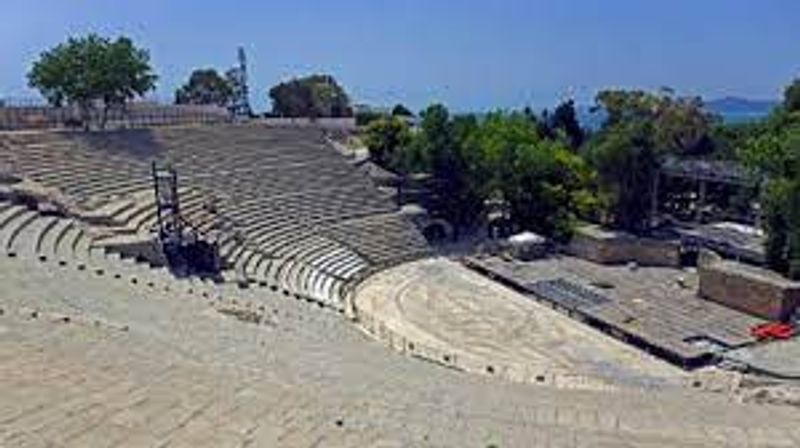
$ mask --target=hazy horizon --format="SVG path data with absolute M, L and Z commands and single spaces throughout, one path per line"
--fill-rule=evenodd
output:
M 763 2 L 741 0 L 673 1 L 668 8 L 633 0 L 583 0 L 560 3 L 539 1 L 457 2 L 393 2 L 354 0 L 320 4 L 306 0 L 283 2 L 230 1 L 225 3 L 189 0 L 120 2 L 92 6 L 92 1 L 7 0 L 0 32 L 0 97 L 30 97 L 36 93 L 26 87 L 25 73 L 39 53 L 71 36 L 93 32 L 113 36 L 125 33 L 151 52 L 153 66 L 160 77 L 155 98 L 168 101 L 193 68 L 213 67 L 223 71 L 235 63 L 237 45 L 244 45 L 250 61 L 252 102 L 258 111 L 267 108 L 266 89 L 282 80 L 316 72 L 331 73 L 343 84 L 355 102 L 380 105 L 402 102 L 417 110 L 435 100 L 461 112 L 530 106 L 539 109 L 551 106 L 564 97 L 574 97 L 579 104 L 589 104 L 597 90 L 612 87 L 656 89 L 667 85 L 680 93 L 712 99 L 733 96 L 769 101 L 778 98 L 784 86 L 800 73 L 800 27 L 794 26 L 800 17 L 800 4 L 787 0 Z

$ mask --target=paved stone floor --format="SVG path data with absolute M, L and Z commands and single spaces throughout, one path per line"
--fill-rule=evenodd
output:
M 800 336 L 796 336 L 790 340 L 780 341 L 775 341 L 765 344 L 761 344 L 732 351 L 726 354 L 727 358 L 750 365 L 754 368 L 782 377 L 800 380 Z
M 639 390 L 589 391 L 508 383 L 445 368 L 391 351 L 370 339 L 340 315 L 309 304 L 254 290 L 211 288 L 106 265 L 102 274 L 30 260 L 1 258 L 0 271 L 0 447 L 210 446 L 299 447 L 397 446 L 522 447 L 729 446 L 797 446 L 800 442 L 797 409 L 786 407 L 736 404 L 724 395 L 679 390 L 643 392 Z

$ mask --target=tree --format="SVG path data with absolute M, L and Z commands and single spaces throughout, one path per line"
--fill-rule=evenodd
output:
M 602 197 L 608 205 L 607 213 L 610 223 L 619 228 L 636 233 L 647 231 L 650 205 L 656 174 L 659 167 L 659 155 L 653 140 L 652 123 L 637 121 L 621 122 L 605 130 L 590 142 L 586 151 L 589 159 L 598 172 Z
M 738 151 L 747 144 L 748 141 L 764 132 L 764 123 L 758 122 L 724 123 L 720 122 L 716 123 L 712 126 L 710 138 L 713 146 L 712 154 L 715 159 L 734 160 L 738 157 Z
M 784 101 L 783 106 L 787 112 L 795 112 L 800 111 L 800 79 L 796 79 L 784 90 Z
M 786 116 L 789 105 L 785 103 L 768 118 L 761 134 L 749 139 L 741 149 L 739 154 L 743 163 L 748 166 L 756 177 L 763 179 L 762 204 L 764 213 L 763 222 L 767 237 L 765 250 L 768 266 L 775 271 L 785 274 L 794 279 L 800 279 L 800 122 Z
M 562 139 L 551 139 L 541 136 L 538 130 L 539 123 L 531 114 L 495 112 L 479 120 L 475 115 L 451 116 L 447 108 L 439 104 L 434 104 L 425 109 L 420 116 L 419 132 L 412 135 L 410 145 L 400 145 L 399 160 L 413 160 L 413 171 L 421 170 L 431 174 L 433 199 L 428 208 L 433 214 L 447 219 L 458 232 L 475 224 L 482 217 L 487 198 L 496 198 L 506 204 L 513 225 L 518 229 L 531 230 L 559 240 L 568 238 L 579 216 L 585 215 L 596 206 L 595 197 L 588 187 L 594 179 L 591 169 Z M 390 142 L 398 139 L 386 137 L 395 133 L 384 131 L 388 123 L 373 128 L 381 137 L 377 142 Z M 373 144 L 377 148 L 390 145 Z M 411 164 L 405 163 L 406 173 Z
M 790 236 L 791 228 L 788 198 L 792 189 L 791 183 L 784 179 L 767 183 L 763 198 L 763 207 L 764 211 L 763 226 L 767 236 L 765 243 L 765 251 L 767 266 L 776 272 L 788 273 L 790 269 Z
M 311 118 L 326 117 L 345 117 L 352 116 L 352 112 L 347 94 L 331 75 L 314 75 L 303 78 L 293 79 L 273 87 L 269 90 L 269 96 L 272 101 L 274 115 L 288 117 L 307 117 Z
M 407 125 L 404 121 L 396 117 L 383 117 L 371 122 L 367 127 L 365 134 L 365 143 L 369 150 L 371 159 L 376 163 L 386 168 L 394 169 L 401 163 L 399 159 L 401 150 L 406 147 L 411 143 L 412 137 Z
M 53 48 L 42 53 L 28 74 L 29 85 L 39 90 L 51 105 L 59 107 L 65 104 L 75 105 L 79 108 L 84 126 L 88 129 L 93 109 L 99 106 L 102 111 L 99 123 L 101 128 L 105 126 L 108 111 L 111 107 L 124 105 L 126 101 L 142 95 L 154 88 L 157 78 L 152 72 L 149 62 L 149 53 L 145 50 L 137 48 L 128 37 L 120 37 L 113 41 L 95 34 L 91 34 L 85 37 L 71 38 Z
M 413 117 L 414 113 L 404 105 L 399 103 L 394 106 L 391 112 L 391 116 L 404 117 Z
M 696 155 L 709 149 L 708 142 L 714 120 L 713 116 L 704 110 L 702 99 L 695 97 L 677 97 L 667 88 L 658 93 L 651 93 L 639 90 L 610 90 L 602 91 L 597 95 L 596 104 L 609 115 L 603 127 L 608 130 L 619 124 L 638 122 L 647 122 L 652 124 L 655 145 L 660 152 L 670 152 L 685 155 Z
M 586 145 L 583 151 L 598 172 L 600 195 L 607 207 L 606 212 L 608 220 L 619 228 L 637 233 L 646 231 L 649 225 L 648 221 L 654 182 L 662 160 L 667 156 L 707 156 L 714 148 L 712 137 L 714 117 L 704 111 L 701 99 L 676 97 L 668 88 L 656 93 L 641 91 L 610 90 L 600 92 L 596 99 L 597 106 L 606 112 L 607 119 L 603 126 Z
M 440 104 L 434 104 L 425 109 L 421 114 L 420 130 L 409 149 L 411 159 L 416 163 L 416 167 L 422 167 L 432 175 L 434 199 L 431 205 L 433 213 L 441 216 L 452 224 L 457 233 L 463 228 L 471 226 L 480 217 L 483 201 L 480 189 L 482 182 L 481 177 L 475 173 L 480 164 L 474 159 L 477 155 L 469 139 L 477 126 L 476 118 L 467 116 L 453 119 L 446 107 Z
M 490 176 L 483 173 L 477 173 L 482 177 L 490 179 L 484 190 L 484 196 L 500 196 L 508 206 L 512 223 L 518 229 L 530 230 L 558 240 L 566 240 L 570 235 L 578 217 L 593 207 L 593 196 L 588 189 L 591 172 L 583 160 L 561 141 L 550 139 L 540 135 L 536 122 L 524 113 L 492 113 L 482 122 L 475 138 Z
M 175 96 L 175 104 L 182 104 L 205 105 L 216 105 L 222 107 L 227 107 L 232 99 L 233 95 L 233 90 L 227 79 L 223 78 L 215 69 L 199 69 L 192 72 L 187 83 L 176 91 Z
M 577 149 L 582 145 L 585 137 L 585 133 L 578 120 L 573 100 L 568 100 L 559 104 L 551 115 L 547 117 L 548 119 L 545 125 L 545 135 L 551 138 L 555 137 L 558 131 L 563 132 L 569 145 L 573 149 Z

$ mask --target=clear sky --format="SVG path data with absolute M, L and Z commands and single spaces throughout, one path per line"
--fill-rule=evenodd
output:
M 194 67 L 227 68 L 235 62 L 236 47 L 243 44 L 250 58 L 252 99 L 257 109 L 266 107 L 266 90 L 274 83 L 293 76 L 323 71 L 335 75 L 357 101 L 378 104 L 402 101 L 417 109 L 432 101 L 442 101 L 458 111 L 521 106 L 548 107 L 567 94 L 588 103 L 598 89 L 610 86 L 656 88 L 669 85 L 680 92 L 714 97 L 736 95 L 758 98 L 775 98 L 792 77 L 800 76 L 800 1 L 796 0 L 363 0 L 223 0 L 2 0 L 0 11 L 0 96 L 24 97 L 33 95 L 26 87 L 25 73 L 40 51 L 72 35 L 93 32 L 109 35 L 127 34 L 149 50 L 160 78 L 157 96 L 168 100 L 176 87 Z

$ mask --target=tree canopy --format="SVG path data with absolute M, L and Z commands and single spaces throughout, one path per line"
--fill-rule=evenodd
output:
M 519 230 L 531 230 L 560 240 L 568 237 L 578 217 L 595 204 L 588 188 L 592 176 L 587 164 L 562 140 L 540 135 L 536 121 L 522 113 L 495 112 L 479 119 L 473 115 L 452 116 L 446 106 L 435 104 L 423 110 L 417 133 L 410 133 L 404 121 L 394 117 L 385 117 L 374 122 L 366 130 L 366 140 L 375 161 L 401 172 L 425 172 L 431 174 L 433 195 L 429 208 L 433 214 L 447 219 L 457 230 L 469 228 L 482 219 L 488 198 L 499 199 L 507 205 L 512 226 Z
M 796 79 L 784 90 L 784 101 L 783 106 L 787 112 L 795 112 L 800 111 L 800 79 Z
M 269 89 L 269 96 L 272 102 L 273 115 L 288 117 L 307 117 L 311 118 L 332 117 L 345 117 L 352 116 L 349 97 L 343 89 L 331 75 L 312 75 L 307 77 L 294 79 L 279 84 Z
M 671 155 L 683 157 L 705 156 L 714 150 L 713 137 L 715 118 L 704 110 L 702 101 L 698 98 L 677 97 L 667 89 L 654 93 L 637 90 L 608 90 L 599 92 L 596 98 L 597 107 L 607 112 L 607 119 L 601 129 L 590 139 L 582 150 L 598 174 L 599 186 L 598 195 L 605 205 L 605 217 L 608 222 L 622 229 L 638 233 L 646 231 L 649 226 L 650 203 L 658 170 L 664 157 Z
M 596 95 L 596 106 L 608 116 L 601 128 L 589 134 L 580 126 L 573 101 L 565 101 L 551 112 L 537 116 L 530 107 L 521 112 L 495 112 L 483 116 L 465 115 L 452 116 L 445 106 L 435 103 L 421 112 L 417 128 L 410 130 L 398 111 L 393 115 L 379 115 L 366 131 L 366 140 L 374 161 L 400 173 L 428 173 L 431 178 L 432 199 L 427 209 L 452 223 L 457 232 L 485 218 L 488 206 L 501 205 L 514 230 L 531 230 L 558 240 L 567 239 L 578 219 L 588 219 L 639 234 L 650 232 L 656 181 L 664 161 L 717 159 L 745 164 L 763 184 L 760 201 L 767 238 L 767 254 L 771 268 L 800 279 L 800 80 L 787 87 L 783 103 L 763 122 L 729 125 L 707 111 L 699 98 L 678 96 L 667 88 L 653 93 L 641 90 L 605 90 Z M 658 191 L 674 211 L 688 211 L 697 217 L 700 204 L 713 215 L 745 210 L 749 220 L 758 189 L 748 186 L 739 189 L 722 187 L 710 192 L 706 202 L 698 201 L 694 184 L 679 181 L 662 183 Z
M 392 109 L 391 114 L 392 116 L 407 117 L 413 117 L 414 113 L 404 105 L 397 103 Z
M 709 137 L 714 119 L 712 115 L 704 110 L 702 99 L 695 97 L 677 97 L 669 89 L 664 89 L 656 94 L 639 90 L 606 90 L 599 93 L 596 99 L 597 105 L 609 115 L 603 129 L 612 129 L 617 125 L 629 123 L 651 123 L 654 142 L 659 151 L 677 153 L 683 155 L 696 155 L 709 151 Z
M 578 121 L 574 101 L 570 99 L 559 104 L 554 110 L 552 114 L 545 111 L 543 119 L 539 123 L 539 133 L 549 138 L 564 137 L 572 149 L 577 149 L 583 144 L 585 137 L 585 132 Z M 535 119 L 531 111 L 527 113 Z
M 594 203 L 588 187 L 591 179 L 591 173 L 584 161 L 562 140 L 549 138 L 540 135 L 536 123 L 524 114 L 497 112 L 489 115 L 478 127 L 473 142 L 482 155 L 485 166 L 477 175 L 488 180 L 483 190 L 485 196 L 499 197 L 508 204 L 511 222 L 518 229 L 532 231 L 561 240 L 569 237 L 578 217 L 587 213 Z
M 395 169 L 403 163 L 400 159 L 401 153 L 412 142 L 412 136 L 406 123 L 401 118 L 390 116 L 384 116 L 376 119 L 369 123 L 365 131 L 365 143 L 369 150 L 371 159 L 380 165 L 391 169 Z
M 154 88 L 157 78 L 149 64 L 149 54 L 146 50 L 137 48 L 128 37 L 120 37 L 114 40 L 93 34 L 84 37 L 72 38 L 42 53 L 28 74 L 29 85 L 39 90 L 51 105 L 58 106 L 66 104 L 79 106 L 82 114 L 84 125 L 88 127 L 92 110 L 99 104 L 103 112 L 99 125 L 104 127 L 108 109 L 113 106 L 123 105 L 126 101 L 142 95 Z
M 763 224 L 767 233 L 766 255 L 768 264 L 775 270 L 786 274 L 795 279 L 800 279 L 800 109 L 796 109 L 800 100 L 800 82 L 795 81 L 786 89 L 783 103 L 776 109 L 740 149 L 739 156 L 743 163 L 751 169 L 755 176 L 764 180 L 762 194 Z
M 597 171 L 599 179 L 599 195 L 605 205 L 604 221 L 619 228 L 636 233 L 645 232 L 649 225 L 650 202 L 653 191 L 655 179 L 659 164 L 659 154 L 653 138 L 653 123 L 641 122 L 619 122 L 602 130 L 589 144 L 585 151 L 590 162 Z
M 233 90 L 227 79 L 223 77 L 214 69 L 197 69 L 192 72 L 187 83 L 178 89 L 175 94 L 175 104 L 182 104 L 205 105 L 214 105 L 222 107 L 228 107 L 233 96 Z

